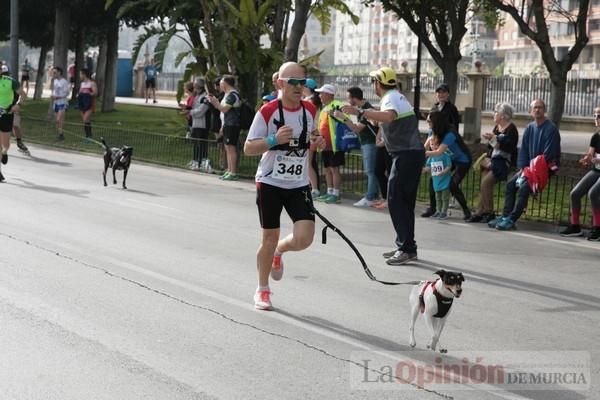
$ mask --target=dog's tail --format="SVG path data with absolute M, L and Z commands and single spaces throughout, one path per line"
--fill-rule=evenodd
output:
M 101 136 L 101 141 L 102 145 L 105 150 L 105 151 L 109 151 L 109 148 L 105 141 L 106 140 L 102 137 Z

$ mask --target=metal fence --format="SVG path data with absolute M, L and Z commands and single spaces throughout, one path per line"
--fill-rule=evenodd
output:
M 362 89 L 364 98 L 373 104 L 378 104 L 380 99 L 376 94 L 370 76 L 366 75 L 356 76 L 358 75 L 349 75 L 345 76 L 324 76 L 322 80 L 324 84 L 331 84 L 336 86 L 337 92 L 336 97 L 343 98 L 350 87 L 357 86 Z M 437 87 L 444 81 L 442 76 L 422 76 L 420 83 L 421 91 L 425 93 L 433 93 Z M 469 83 L 468 78 L 464 76 L 459 76 L 458 93 L 467 93 L 469 88 Z M 403 88 L 404 92 L 413 92 L 416 80 L 414 77 L 410 88 Z
M 94 125 L 94 138 L 104 137 L 109 146 L 116 147 L 127 145 L 134 147 L 133 159 L 158 164 L 182 168 L 186 168 L 191 159 L 195 139 L 187 139 L 182 136 L 165 135 L 158 132 L 139 131 Z M 564 224 L 568 222 L 569 210 L 569 192 L 581 176 L 560 176 L 552 178 L 548 187 L 538 199 L 530 199 L 524 218 L 556 224 Z M 83 124 L 65 124 L 65 140 L 58 143 L 53 121 L 43 119 L 23 118 L 23 127 L 28 134 L 27 141 L 62 148 L 100 154 L 104 152 L 98 141 L 90 142 L 84 140 Z M 357 199 L 366 192 L 366 181 L 360 151 L 346 154 L 346 162 L 342 170 L 342 195 L 347 198 Z M 471 170 L 462 182 L 461 186 L 469 205 L 474 209 L 478 201 L 480 175 L 478 171 Z M 222 146 L 213 138 L 207 141 L 209 150 L 208 155 L 214 173 L 220 173 L 224 169 L 225 157 Z M 244 156 L 240 150 L 239 171 L 243 178 L 252 179 L 255 173 L 259 158 Z M 422 175 L 417 201 L 428 202 L 428 176 Z M 495 196 L 496 210 L 503 208 L 505 183 L 497 185 Z M 591 225 L 591 212 L 587 211 L 587 197 L 582 206 L 582 224 Z M 325 182 L 322 165 L 320 167 L 322 187 Z M 457 215 L 462 216 L 462 212 L 457 210 Z M 240 143 L 245 139 L 242 135 Z M 98 165 L 99 171 L 101 167 L 100 161 Z M 100 174 L 96 178 L 101 181 Z
M 502 76 L 488 78 L 485 93 L 484 110 L 492 111 L 497 103 L 506 102 L 512 105 L 517 113 L 528 113 L 530 101 L 536 98 L 540 98 L 547 102 L 550 98 L 551 84 L 549 78 L 521 77 Z M 570 116 L 590 116 L 594 108 L 600 103 L 600 80 L 579 78 L 567 81 L 564 114 Z
M 486 78 L 483 111 L 493 111 L 497 103 L 506 102 L 512 105 L 516 113 L 528 113 L 531 100 L 538 97 L 548 102 L 550 97 L 551 83 L 549 78 L 503 76 Z M 600 79 L 576 78 L 567 81 L 564 116 L 589 116 L 595 107 L 600 104 Z M 350 87 L 357 86 L 363 90 L 364 97 L 373 104 L 379 104 L 379 98 L 376 94 L 369 75 L 344 75 L 342 76 L 324 76 L 317 79 L 324 84 L 331 84 L 337 87 L 337 96 L 342 99 Z M 184 77 L 182 73 L 161 73 L 157 80 L 157 90 L 164 91 L 177 91 L 177 82 Z M 436 76 L 422 75 L 420 82 L 420 89 L 422 93 L 433 93 L 438 85 L 444 82 L 443 76 Z M 469 79 L 463 75 L 459 76 L 457 93 L 466 94 L 469 90 Z M 413 92 L 417 78 L 412 78 L 410 88 L 402 88 L 406 92 Z

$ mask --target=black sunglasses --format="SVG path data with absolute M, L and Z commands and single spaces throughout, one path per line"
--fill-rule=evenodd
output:
M 600 119 L 600 114 L 598 113 L 594 113 L 594 117 L 596 120 Z
M 281 78 L 279 79 L 288 83 L 288 84 L 292 86 L 296 86 L 300 85 L 303 86 L 305 85 L 307 80 L 304 78 Z

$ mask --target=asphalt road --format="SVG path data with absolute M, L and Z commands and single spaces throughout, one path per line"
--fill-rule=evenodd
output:
M 384 385 L 383 367 L 400 359 L 416 363 L 431 354 L 425 350 L 427 335 L 422 320 L 417 323 L 417 350 L 408 347 L 408 286 L 388 287 L 369 281 L 346 244 L 330 231 L 327 246 L 317 239 L 306 252 L 285 255 L 284 280 L 272 285 L 275 312 L 260 312 L 253 309 L 252 296 L 256 287 L 255 254 L 260 236 L 252 182 L 221 182 L 213 176 L 132 163 L 127 190 L 101 184 L 101 158 L 31 146 L 31 159 L 11 148 L 8 165 L 1 167 L 7 181 L 0 185 L 0 363 L 0 399 L 496 399 L 575 400 L 600 398 L 600 347 L 597 340 L 600 317 L 600 298 L 597 287 L 600 277 L 600 243 L 535 231 L 499 232 L 451 218 L 445 222 L 417 220 L 420 263 L 401 267 L 387 267 L 380 254 L 394 244 L 388 213 L 354 208 L 347 199 L 342 205 L 320 205 L 320 210 L 354 241 L 377 276 L 389 280 L 408 281 L 432 278 L 432 272 L 442 267 L 465 273 L 464 295 L 456 301 L 441 339 L 448 352 L 443 362 L 461 364 L 462 354 L 538 359 L 545 353 L 559 362 L 569 355 L 592 362 L 584 369 L 586 385 L 561 391 L 538 385 L 538 390 L 518 390 L 494 384 L 449 384 L 441 388 L 397 382 Z M 283 217 L 282 232 L 290 232 L 289 218 Z

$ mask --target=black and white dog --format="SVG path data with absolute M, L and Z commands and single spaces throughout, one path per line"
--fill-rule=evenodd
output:
M 454 299 L 460 297 L 462 293 L 462 283 L 465 279 L 462 273 L 442 270 L 434 272 L 441 277 L 434 281 L 426 281 L 414 286 L 409 297 L 411 312 L 411 320 L 409 328 L 409 344 L 412 348 L 416 346 L 416 342 L 414 334 L 414 326 L 419 314 L 423 314 L 424 321 L 431 335 L 431 342 L 426 346 L 435 352 L 441 334 L 451 309 L 452 304 Z M 444 348 L 440 348 L 441 354 L 448 351 Z
M 103 178 L 104 186 L 107 186 L 106 175 L 108 168 L 112 168 L 113 176 L 113 184 L 117 184 L 116 175 L 116 170 L 123 170 L 123 189 L 127 189 L 126 184 L 126 180 L 131 161 L 133 150 L 133 148 L 129 146 L 124 146 L 120 148 L 109 148 L 104 139 L 105 138 L 100 138 L 105 152 L 103 157 L 104 161 L 104 165 Z

